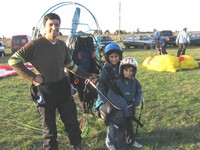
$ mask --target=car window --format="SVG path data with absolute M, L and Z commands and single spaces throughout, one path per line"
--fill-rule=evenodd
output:
M 26 39 L 21 39 L 21 43 L 23 44 L 27 43 Z
M 191 36 L 190 34 L 190 38 L 194 38 L 195 36 L 193 33 Z
M 190 34 L 190 39 L 194 39 L 198 38 L 196 34 L 192 34 L 191 36 Z
M 199 38 L 200 38 L 200 34 L 197 34 L 196 37 Z
M 12 43 L 14 43 L 19 44 L 20 42 L 20 38 L 16 37 L 14 37 L 12 41 Z
M 141 36 L 137 36 L 136 35 L 135 40 L 140 40 L 141 38 Z
M 112 39 L 108 36 L 102 36 L 101 39 L 101 41 L 111 41 Z
M 163 33 L 162 31 L 160 35 L 163 36 L 172 36 L 172 32 L 170 31 L 163 31 Z
M 129 40 L 133 40 L 135 38 L 132 36 L 130 36 L 125 39 Z
M 143 40 L 150 40 L 150 37 L 146 36 L 143 36 Z

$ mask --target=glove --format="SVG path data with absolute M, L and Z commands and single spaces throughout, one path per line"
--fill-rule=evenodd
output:
M 91 82 L 96 83 L 98 79 L 98 75 L 94 73 L 89 73 L 85 71 L 79 67 L 78 67 L 77 71 L 75 72 L 75 76 L 76 75 L 83 78 L 88 79 L 91 81 Z
M 144 103 L 145 99 L 143 97 L 139 100 L 134 100 L 134 105 L 135 107 L 139 106 L 141 102 Z
M 140 101 L 134 101 L 134 106 L 136 107 L 140 105 Z
M 98 75 L 94 73 L 89 73 L 89 76 L 88 77 L 91 82 L 96 83 L 97 83 L 98 79 Z

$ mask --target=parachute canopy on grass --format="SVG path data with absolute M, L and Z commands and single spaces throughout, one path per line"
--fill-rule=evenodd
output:
M 176 72 L 177 70 L 184 69 L 190 69 L 195 68 L 199 66 L 197 61 L 196 61 L 191 57 L 187 55 L 183 55 L 179 57 L 172 56 L 168 54 L 166 55 L 159 55 L 146 58 L 143 63 L 143 66 L 147 68 L 148 70 L 159 71 Z
M 179 56 L 179 65 L 180 69 L 190 69 L 195 68 L 199 66 L 198 62 L 195 60 L 190 56 L 186 55 L 181 55 L 183 56 Z

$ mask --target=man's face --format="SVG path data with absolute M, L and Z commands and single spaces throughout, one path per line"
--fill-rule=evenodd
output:
M 45 34 L 45 36 L 52 39 L 56 38 L 57 34 L 58 35 L 60 27 L 60 23 L 59 20 L 55 19 L 48 19 L 44 27 L 45 29 L 46 36 Z

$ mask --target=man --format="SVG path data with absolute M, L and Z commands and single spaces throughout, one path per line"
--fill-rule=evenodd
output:
M 181 55 L 185 55 L 186 49 L 187 47 L 190 43 L 190 39 L 188 34 L 187 33 L 187 28 L 186 27 L 182 29 L 184 30 L 180 32 L 179 33 L 176 39 L 176 44 L 178 47 L 177 57 L 179 57 Z
M 97 74 L 90 74 L 85 72 L 74 64 L 69 53 L 69 50 L 64 42 L 56 38 L 59 32 L 61 22 L 60 17 L 54 13 L 50 13 L 44 16 L 43 22 L 45 33 L 44 37 L 40 37 L 40 38 L 29 42 L 21 49 L 12 55 L 8 62 L 11 67 L 21 76 L 26 79 L 32 82 L 34 86 L 36 86 L 39 93 L 40 94 L 36 96 L 42 96 L 44 99 L 44 105 L 38 105 L 38 109 L 42 119 L 43 135 L 44 139 L 43 146 L 45 149 L 52 150 L 57 150 L 58 148 L 57 136 L 56 121 L 56 109 L 58 109 L 61 119 L 65 126 L 65 129 L 68 134 L 69 139 L 75 150 L 82 150 L 81 141 L 81 132 L 79 128 L 79 123 L 77 119 L 77 112 L 75 103 L 70 91 L 70 85 L 63 68 L 66 68 L 73 73 L 83 78 L 92 80 L 93 81 L 97 80 Z M 24 62 L 29 62 L 35 67 L 35 72 L 31 71 L 24 66 Z

